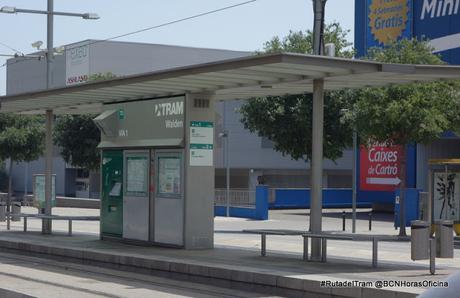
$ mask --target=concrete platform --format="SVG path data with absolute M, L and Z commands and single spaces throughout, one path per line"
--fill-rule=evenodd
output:
M 100 241 L 97 235 L 79 233 L 70 238 L 63 234 L 43 235 L 38 232 L 0 231 L 0 250 L 5 251 L 64 260 L 73 262 L 160 276 L 174 279 L 198 282 L 248 291 L 254 291 L 274 295 L 300 297 L 311 295 L 318 297 L 413 297 L 422 292 L 424 288 L 412 288 L 396 287 L 381 289 L 370 287 L 330 288 L 320 286 L 323 281 L 357 281 L 361 282 L 387 280 L 412 281 L 429 280 L 434 281 L 444 279 L 457 269 L 446 266 L 439 267 L 436 275 L 432 276 L 428 274 L 427 266 L 413 263 L 381 263 L 378 269 L 372 268 L 369 261 L 365 260 L 360 261 L 329 258 L 328 263 L 304 262 L 296 255 L 289 255 L 272 252 L 266 257 L 260 257 L 258 249 L 240 249 L 218 246 L 214 249 L 193 251 L 155 247 L 142 247 L 111 241 Z
M 199 282 L 209 285 L 213 284 L 248 291 L 256 291 L 271 295 L 304 297 L 338 297 L 412 297 L 424 291 L 424 288 L 412 286 L 386 287 L 381 290 L 357 287 L 336 289 L 321 286 L 321 282 L 334 281 L 399 281 L 412 282 L 443 280 L 460 268 L 460 250 L 454 249 L 454 259 L 436 259 L 437 269 L 435 277 L 429 274 L 428 261 L 410 261 L 410 242 L 379 242 L 379 267 L 375 269 L 371 267 L 372 243 L 344 241 L 328 241 L 328 263 L 302 262 L 302 238 L 297 236 L 267 236 L 267 257 L 260 257 L 260 236 L 241 233 L 245 229 L 304 229 L 309 226 L 309 210 L 270 210 L 269 220 L 259 221 L 236 218 L 215 217 L 214 222 L 215 230 L 214 237 L 215 249 L 202 251 L 189 251 L 152 247 L 141 247 L 99 240 L 99 222 L 78 221 L 74 223 L 74 237 L 67 237 L 67 223 L 62 221 L 53 222 L 53 236 L 41 236 L 41 221 L 34 219 L 29 220 L 29 232 L 23 233 L 23 222 L 12 222 L 12 231 L 6 232 L 6 223 L 0 223 L 0 250 L 33 255 L 84 264 L 94 264 L 98 266 L 146 274 Z M 380 234 L 395 235 L 397 231 L 392 227 L 393 218 L 384 214 L 374 216 L 373 231 L 368 231 L 368 210 L 362 210 L 358 213 L 357 232 L 361 234 Z M 336 231 L 342 227 L 341 210 L 324 210 L 323 227 L 324 231 Z M 62 208 L 53 208 L 53 214 L 81 216 L 97 216 L 100 212 L 94 209 Z M 35 213 L 36 209 L 24 206 L 22 212 Z M 347 233 L 351 227 L 351 221 L 347 219 Z

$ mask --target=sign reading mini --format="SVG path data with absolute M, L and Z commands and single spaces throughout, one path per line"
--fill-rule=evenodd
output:
M 414 36 L 418 38 L 423 38 L 428 39 L 435 52 L 441 54 L 442 59 L 450 64 L 460 64 L 460 0 L 418 0 L 414 2 Z
M 392 41 L 411 36 L 411 1 L 407 0 L 367 0 L 368 21 L 367 32 L 367 48 L 385 45 Z
M 402 147 L 398 145 L 391 145 L 383 143 L 377 143 L 368 147 L 364 146 L 361 146 L 360 151 L 360 190 L 377 191 L 393 191 L 400 183 L 400 162 L 402 150 Z

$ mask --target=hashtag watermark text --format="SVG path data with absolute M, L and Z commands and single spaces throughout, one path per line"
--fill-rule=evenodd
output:
M 437 281 L 425 280 L 417 281 L 395 280 L 386 280 L 368 281 L 348 280 L 344 281 L 330 280 L 323 280 L 320 282 L 320 286 L 326 288 L 353 288 L 357 287 L 364 288 L 362 287 L 371 288 L 429 288 L 433 287 L 446 288 L 450 287 L 448 281 Z

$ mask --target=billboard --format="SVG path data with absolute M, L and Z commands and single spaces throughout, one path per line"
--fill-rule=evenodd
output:
M 440 54 L 443 60 L 451 64 L 460 64 L 460 0 L 416 0 L 414 3 L 414 36 L 418 38 L 428 38 L 436 53 Z
M 95 121 L 102 132 L 100 148 L 117 147 L 137 147 L 160 146 L 182 146 L 184 141 L 185 101 L 185 96 L 176 96 L 174 97 L 150 99 L 110 104 L 104 105 L 104 113 L 95 118 Z
M 360 151 L 360 190 L 371 191 L 392 191 L 396 189 L 400 183 L 400 161 L 402 157 L 402 147 L 398 145 L 390 145 L 382 143 L 378 143 L 368 146 L 370 147 L 361 146 Z
M 385 46 L 389 41 L 415 37 L 419 39 L 428 39 L 433 47 L 435 53 L 439 53 L 444 61 L 450 64 L 460 64 L 460 0 L 355 0 L 355 46 L 357 50 L 358 56 L 365 56 L 369 48 Z
M 450 172 L 446 174 L 445 172 L 433 172 L 433 219 L 436 220 L 444 219 L 453 220 L 458 222 L 460 218 L 460 173 L 456 172 Z
M 67 46 L 65 50 L 66 54 L 66 79 L 65 77 L 66 86 L 70 86 L 87 82 L 89 79 L 90 70 L 89 55 L 89 45 L 85 44 L 74 44 Z

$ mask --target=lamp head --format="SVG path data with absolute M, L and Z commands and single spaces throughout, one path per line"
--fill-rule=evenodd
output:
M 87 13 L 83 14 L 83 19 L 92 20 L 96 20 L 100 18 L 98 14 L 94 13 Z
M 16 7 L 6 6 L 4 6 L 0 8 L 0 12 L 4 13 L 8 13 L 11 14 L 16 13 Z
M 43 41 L 37 41 L 31 44 L 31 45 L 38 50 L 40 50 L 40 48 L 43 44 Z

